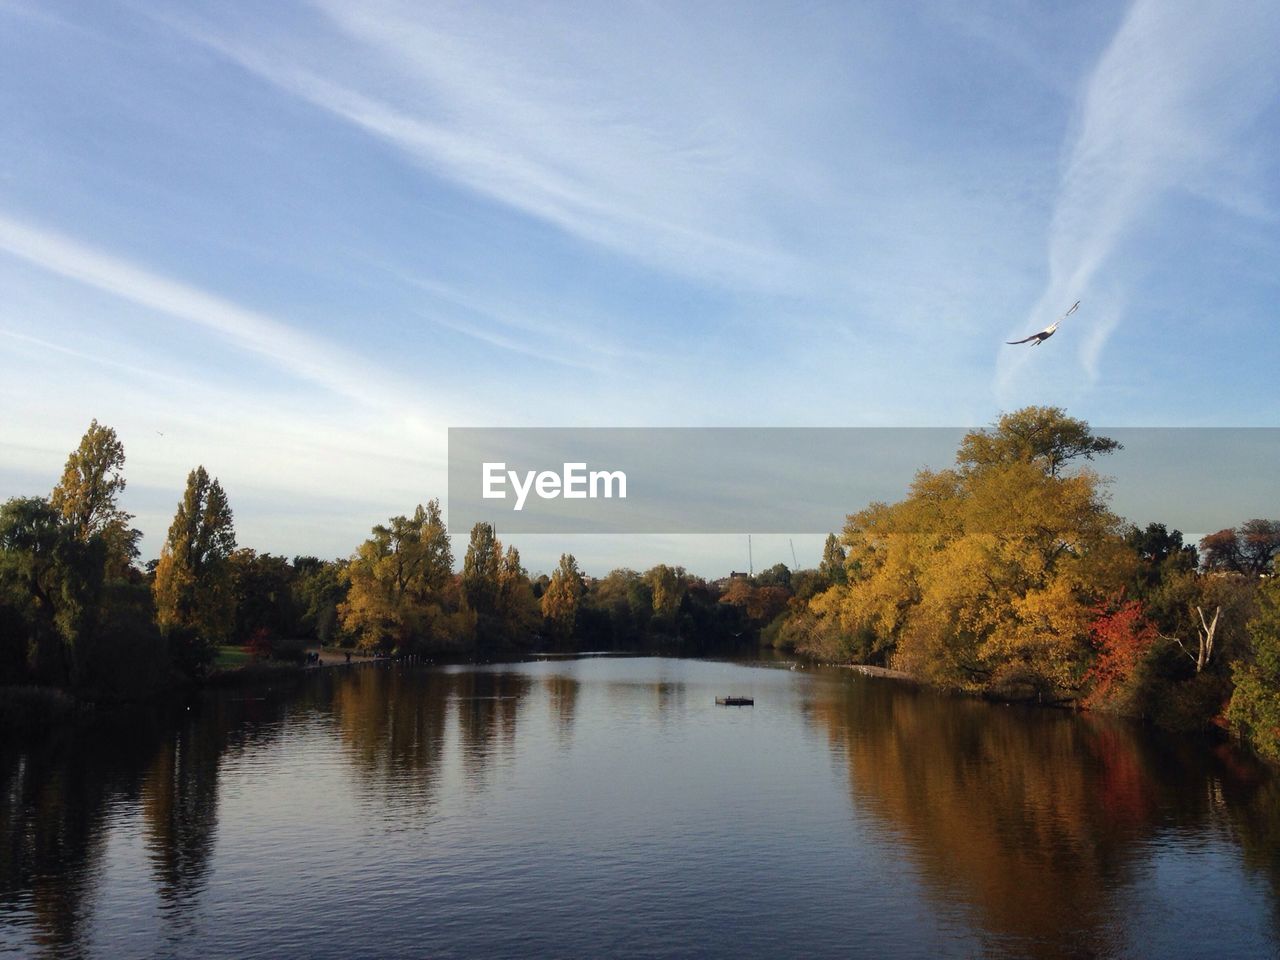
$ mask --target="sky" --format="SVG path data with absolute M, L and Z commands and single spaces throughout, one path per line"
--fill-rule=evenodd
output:
M 445 493 L 449 426 L 978 426 L 1027 403 L 1059 405 L 1099 426 L 1277 426 L 1280 314 L 1280 6 L 1268 0 L 1041 3 L 440 3 L 332 0 L 227 3 L 0 0 L 0 498 L 48 492 L 92 417 L 116 429 L 128 455 L 123 506 L 136 515 L 146 557 L 156 556 L 190 468 L 202 463 L 228 490 L 241 544 L 272 553 L 348 556 L 374 523 Z M 668 561 L 712 577 L 747 566 L 745 537 L 535 537 L 515 540 L 535 572 L 571 549 L 588 572 Z M 753 564 L 816 563 L 820 537 L 754 539 Z M 1005 346 L 1049 324 L 1077 299 L 1082 306 L 1043 347 Z

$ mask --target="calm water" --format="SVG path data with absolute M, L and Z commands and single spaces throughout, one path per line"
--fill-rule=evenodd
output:
M 1280 953 L 1280 780 L 1230 749 L 1156 736 L 1123 723 L 954 699 L 852 674 L 665 659 L 588 659 L 479 668 L 327 670 L 270 691 L 222 691 L 175 718 L 132 718 L 0 753 L 0 953 L 110 957 L 655 956 L 1034 956 L 1267 957 Z M 713 697 L 728 692 L 755 695 L 755 708 L 716 708 Z

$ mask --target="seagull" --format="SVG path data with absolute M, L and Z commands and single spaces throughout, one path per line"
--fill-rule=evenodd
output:
M 1033 346 L 1038 346 L 1054 334 L 1061 322 L 1074 313 L 1080 305 L 1080 301 L 1075 301 L 1077 302 L 1052 324 L 1043 330 L 1026 338 L 1016 341 L 1007 341 L 1006 343 L 1012 345 L 1016 345 L 1033 342 Z

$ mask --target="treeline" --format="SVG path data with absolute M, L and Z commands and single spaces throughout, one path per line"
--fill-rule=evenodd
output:
M 807 599 L 797 598 L 765 634 L 777 646 L 826 660 L 887 665 L 934 684 L 1000 696 L 1032 697 L 1147 718 L 1172 729 L 1231 727 L 1280 759 L 1280 581 L 1273 575 L 1280 544 L 1280 522 L 1256 519 L 1202 539 L 1199 551 L 1160 523 L 1139 530 L 1108 510 L 1102 479 L 1087 464 L 1121 447 L 1057 408 L 1030 407 L 1002 417 L 991 428 L 966 435 L 951 469 L 919 472 L 904 499 L 894 504 L 876 503 L 850 516 L 840 538 L 829 537 L 823 561 L 834 582 Z
M 675 566 L 659 565 L 643 573 L 620 568 L 599 579 L 582 574 L 573 555 L 564 555 L 550 576 L 530 577 L 515 546 L 503 547 L 489 523 L 472 528 L 459 573 L 439 504 L 436 500 L 376 527 L 348 560 L 277 556 L 238 546 L 229 496 L 202 466 L 192 470 L 157 561 L 138 566 L 140 533 L 118 501 L 126 486 L 124 448 L 113 430 L 94 421 L 68 459 L 62 477 L 49 496 L 13 498 L 0 507 L 0 685 L 34 685 L 66 690 L 88 700 L 132 699 L 208 673 L 222 647 L 245 647 L 258 660 L 301 661 L 308 646 L 331 645 L 408 657 L 487 658 L 545 650 L 649 650 L 696 655 L 753 645 L 761 628 L 776 619 L 793 597 L 790 571 L 781 565 L 755 578 L 739 576 L 711 583 Z
M 1057 408 L 1029 407 L 964 437 L 952 469 L 919 472 L 903 501 L 872 504 L 849 517 L 841 536 L 829 536 L 818 569 L 791 571 L 782 563 L 760 574 L 709 581 L 667 564 L 588 577 L 568 553 L 549 576 L 530 577 L 515 546 L 504 547 L 486 522 L 472 528 L 459 571 L 438 500 L 378 525 L 348 559 L 284 558 L 237 546 L 229 497 L 201 466 L 192 471 L 157 561 L 138 567 L 138 532 L 117 502 L 125 487 L 123 447 L 112 429 L 92 423 L 49 497 L 13 498 L 0 507 L 0 684 L 32 684 L 64 689 L 88 699 L 128 699 L 208 672 L 222 646 L 243 646 L 260 659 L 300 660 L 306 647 L 321 644 L 412 657 L 498 658 L 536 651 L 631 650 L 693 655 L 751 650 L 761 643 L 821 660 L 886 665 L 927 682 L 1000 696 L 1059 701 L 1145 718 L 1174 729 L 1231 727 L 1280 759 L 1280 580 L 1273 576 L 1280 539 L 1280 521 L 1254 520 L 1203 538 L 1198 549 L 1160 523 L 1139 530 L 1111 512 L 1092 462 L 1121 448 Z

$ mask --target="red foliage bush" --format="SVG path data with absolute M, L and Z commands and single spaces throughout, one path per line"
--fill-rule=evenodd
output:
M 271 657 L 273 650 L 273 639 L 271 631 L 265 627 L 259 627 L 252 632 L 248 639 L 246 646 L 251 655 L 258 659 L 267 659 Z
M 1091 637 L 1098 655 L 1086 677 L 1091 689 L 1084 701 L 1086 707 L 1121 707 L 1143 659 L 1159 636 L 1155 626 L 1147 619 L 1142 601 L 1127 601 L 1114 609 L 1099 607 L 1097 616 L 1091 625 Z

